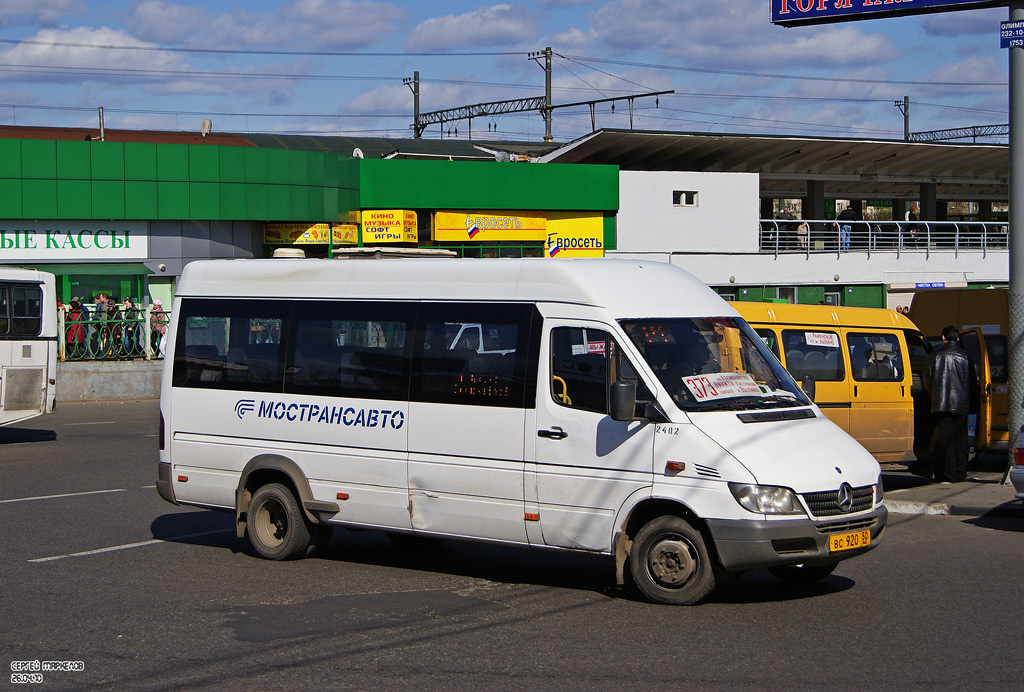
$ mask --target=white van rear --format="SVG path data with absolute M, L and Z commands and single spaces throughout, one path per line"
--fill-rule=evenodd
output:
M 326 545 L 333 526 L 372 528 L 398 535 L 461 539 L 605 554 L 613 557 L 620 585 L 628 571 L 644 596 L 662 603 L 691 604 L 705 600 L 723 574 L 766 566 L 782 578 L 812 580 L 829 575 L 838 562 L 874 548 L 886 524 L 878 464 L 859 444 L 823 416 L 736 311 L 695 278 L 672 265 L 621 260 L 400 260 L 381 262 L 346 260 L 239 260 L 194 262 L 186 266 L 175 301 L 161 395 L 162 432 L 157 489 L 170 502 L 235 511 L 238 530 L 264 558 L 298 558 Z M 501 349 L 461 348 L 450 340 L 453 324 L 501 336 Z

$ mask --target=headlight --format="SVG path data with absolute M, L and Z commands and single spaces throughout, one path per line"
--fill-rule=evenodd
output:
M 793 491 L 784 487 L 729 483 L 729 488 L 739 504 L 749 511 L 760 514 L 797 514 L 804 515 L 805 511 Z
M 884 494 L 883 484 L 881 475 L 879 475 L 878 479 L 875 486 L 875 504 L 882 503 Z

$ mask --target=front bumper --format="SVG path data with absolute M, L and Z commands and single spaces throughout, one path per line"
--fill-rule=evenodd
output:
M 815 565 L 833 563 L 862 554 L 875 547 L 885 528 L 888 513 L 884 505 L 878 505 L 873 511 L 837 520 L 816 520 L 806 519 L 769 521 L 761 519 L 739 520 L 706 520 L 715 545 L 721 565 L 732 572 L 756 568 L 797 564 Z M 828 540 L 830 535 L 866 529 L 870 531 L 871 540 L 868 546 L 833 553 L 829 551 Z

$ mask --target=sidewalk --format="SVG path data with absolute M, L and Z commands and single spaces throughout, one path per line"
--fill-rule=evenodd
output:
M 911 474 L 905 467 L 897 465 L 884 465 L 882 473 L 884 492 L 884 503 L 890 513 L 905 514 L 939 514 L 969 516 L 1013 516 L 1024 520 L 1024 502 L 1015 498 L 1013 486 L 1000 484 L 1006 459 L 1005 455 L 990 455 L 968 465 L 967 481 L 950 484 L 939 484 Z

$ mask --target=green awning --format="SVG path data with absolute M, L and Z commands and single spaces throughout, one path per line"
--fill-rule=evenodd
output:
M 140 263 L 90 263 L 68 264 L 52 264 L 39 263 L 35 264 L 18 264 L 24 266 L 59 275 L 147 275 L 155 273 L 145 265 Z

